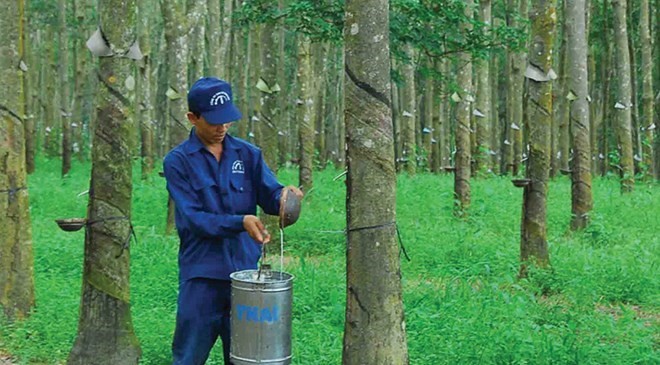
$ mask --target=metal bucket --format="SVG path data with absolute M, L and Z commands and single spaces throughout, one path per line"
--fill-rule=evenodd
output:
M 246 270 L 230 274 L 232 282 L 231 319 L 231 337 L 230 358 L 233 365 L 265 364 L 278 365 L 287 365 L 291 363 L 292 305 L 292 291 L 293 275 L 284 272 L 274 271 L 262 271 L 260 275 L 258 270 Z

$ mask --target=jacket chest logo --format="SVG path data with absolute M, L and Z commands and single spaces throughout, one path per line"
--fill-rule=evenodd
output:
M 242 160 L 237 160 L 233 162 L 232 167 L 232 174 L 244 174 L 244 164 Z

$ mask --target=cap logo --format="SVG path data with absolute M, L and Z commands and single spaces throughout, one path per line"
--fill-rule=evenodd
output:
M 217 103 L 223 104 L 227 101 L 230 101 L 231 99 L 228 94 L 224 91 L 219 91 L 221 92 L 215 93 L 211 99 L 210 104 L 212 106 L 216 106 L 219 104 Z

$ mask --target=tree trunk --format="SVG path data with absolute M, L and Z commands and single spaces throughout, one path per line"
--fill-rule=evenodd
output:
M 298 88 L 299 86 L 298 100 L 296 100 L 297 109 L 296 118 L 298 122 L 299 142 L 300 149 L 299 156 L 299 184 L 304 192 L 309 192 L 313 186 L 314 135 L 313 114 L 313 80 L 311 62 L 311 44 L 309 38 L 303 35 L 298 35 Z
M 532 262 L 541 267 L 549 266 L 549 258 L 547 242 L 547 220 L 546 213 L 550 160 L 550 138 L 552 118 L 552 79 L 548 76 L 552 67 L 552 51 L 554 42 L 556 21 L 556 0 L 540 0 L 535 2 L 530 13 L 532 43 L 529 52 L 528 70 L 545 76 L 535 80 L 528 76 L 529 83 L 528 104 L 528 113 L 525 127 L 528 132 L 529 144 L 529 157 L 527 161 L 526 175 L 530 182 L 524 187 L 521 229 L 521 276 L 527 276 L 527 265 Z
M 395 159 L 395 164 L 397 173 L 401 172 L 403 168 L 402 154 L 403 148 L 402 136 L 401 132 L 402 126 L 402 121 L 400 97 L 400 86 L 394 80 L 391 84 L 392 116 L 394 141 Z M 395 58 L 391 54 L 391 71 L 396 70 L 398 66 Z
M 440 145 L 440 168 L 452 166 L 453 165 L 452 156 L 453 156 L 452 149 L 452 119 L 453 119 L 450 101 L 450 96 L 448 84 L 443 82 L 441 97 L 442 97 L 440 104 L 441 108 L 439 112 L 440 130 L 440 139 L 437 140 Z M 451 61 L 447 59 L 442 59 L 440 67 L 442 75 L 449 76 L 451 71 Z
M 456 148 L 454 167 L 455 168 L 454 195 L 454 213 L 458 216 L 466 216 L 470 205 L 471 197 L 471 188 L 470 184 L 471 168 L 471 130 L 470 126 L 471 114 L 471 100 L 473 100 L 472 67 L 470 52 L 462 52 L 459 57 L 459 70 L 456 80 L 458 85 L 462 89 L 459 96 L 460 100 L 457 105 L 456 114 L 455 142 Z M 474 4 L 472 0 L 467 0 L 464 2 L 465 10 L 465 17 L 471 21 Z M 470 22 L 466 22 L 461 25 L 461 32 L 464 34 L 472 30 L 472 26 Z
M 570 99 L 574 99 L 571 103 L 570 113 L 573 156 L 571 164 L 572 178 L 572 207 L 571 230 L 579 230 L 585 228 L 589 222 L 589 215 L 593 204 L 591 188 L 591 153 L 590 144 L 589 117 L 587 55 L 588 49 L 586 33 L 586 7 L 585 0 L 567 1 L 565 22 L 570 25 L 564 29 L 567 31 L 567 61 L 570 60 L 567 66 L 570 74 L 568 85 L 568 89 L 572 93 Z
M 343 71 L 345 63 L 345 55 L 344 46 L 343 43 L 340 52 L 338 66 L 339 75 L 340 79 L 337 86 L 337 92 L 339 96 L 338 111 L 338 131 L 339 141 L 338 139 L 339 158 L 337 166 L 337 170 L 345 170 L 346 166 L 346 160 L 347 156 L 346 149 L 346 139 L 345 108 L 345 79 Z M 391 85 L 395 85 L 392 82 Z
M 599 161 L 598 156 L 598 135 L 599 125 L 602 118 L 602 108 L 600 105 L 602 101 L 598 94 L 602 84 L 606 81 L 601 79 L 599 84 L 595 82 L 597 74 L 596 59 L 596 51 L 595 47 L 590 47 L 588 56 L 589 68 L 588 72 L 589 76 L 590 95 L 592 99 L 590 103 L 590 142 L 591 150 L 590 154 L 591 162 L 591 171 L 592 175 L 596 175 L 598 172 Z M 596 12 L 596 8 L 598 5 L 596 1 L 587 0 L 589 8 L 587 20 L 587 29 L 590 33 L 592 23 L 590 20 Z M 590 39 L 588 38 L 587 42 L 589 43 Z
M 206 31 L 205 14 L 207 10 L 205 1 L 195 0 L 188 0 L 186 8 L 187 13 L 186 17 L 189 21 L 189 28 L 186 36 L 190 45 L 188 56 L 188 80 L 187 84 L 191 85 L 197 80 L 205 75 L 204 66 L 205 45 Z
M 476 101 L 475 108 L 473 112 L 476 132 L 476 140 L 477 144 L 475 160 L 476 165 L 475 170 L 478 174 L 491 173 L 491 154 L 492 149 L 491 142 L 492 138 L 491 134 L 492 112 L 490 63 L 488 59 L 475 61 L 475 67 L 477 86 Z M 485 24 L 490 29 L 492 20 L 492 9 L 491 0 L 479 0 L 480 5 L 479 10 L 479 21 Z
M 154 166 L 153 155 L 153 108 L 151 103 L 152 95 L 151 65 L 152 63 L 151 48 L 149 39 L 151 22 L 149 9 L 146 1 L 141 1 L 137 4 L 139 8 L 138 12 L 140 20 L 138 24 L 139 44 L 144 57 L 138 64 L 136 88 L 136 99 L 135 107 L 140 129 L 141 143 L 141 175 L 142 179 L 148 178 L 153 170 Z
M 85 240 L 85 253 L 81 305 L 77 337 L 67 361 L 69 365 L 82 364 L 137 364 L 141 351 L 133 329 L 130 307 L 129 273 L 130 269 L 130 250 L 127 246 L 132 232 L 130 221 L 132 188 L 131 171 L 131 158 L 129 142 L 134 131 L 134 124 L 127 114 L 131 107 L 131 95 L 125 81 L 134 74 L 133 62 L 127 58 L 105 57 L 99 60 L 98 78 L 100 82 L 97 102 L 98 124 L 95 129 L 92 154 L 92 168 Z M 126 50 L 137 36 L 135 27 L 136 21 L 135 1 L 101 0 L 99 4 L 99 23 L 105 38 L 112 45 Z
M 168 88 L 168 68 L 166 50 L 166 42 L 161 42 L 158 54 L 162 56 L 153 59 L 157 62 L 156 96 L 155 113 L 155 119 L 158 124 L 155 136 L 158 142 L 157 146 L 157 155 L 162 158 L 169 150 L 170 142 L 169 130 L 170 130 L 169 124 L 170 120 L 169 115 L 169 106 L 170 100 L 166 95 Z
M 207 49 L 209 53 L 209 71 L 211 75 L 226 80 L 230 80 L 233 75 L 230 75 L 230 52 L 232 36 L 234 32 L 232 29 L 233 0 L 208 0 L 207 5 L 209 20 L 209 25 L 207 29 L 209 42 Z M 222 20 L 220 17 L 220 3 L 223 2 Z
M 72 144 L 71 139 L 71 119 L 70 102 L 69 98 L 70 90 L 68 79 L 69 57 L 68 36 L 66 20 L 67 7 L 66 6 L 66 0 L 59 0 L 59 50 L 58 65 L 60 101 L 60 110 L 62 134 L 62 176 L 65 176 L 69 171 L 71 167 Z
M 314 88 L 315 98 L 314 107 L 315 143 L 315 147 L 318 154 L 318 161 L 320 169 L 324 169 L 327 162 L 327 156 L 325 156 L 326 145 L 325 134 L 325 100 L 326 96 L 327 50 L 327 45 L 320 42 L 312 44 L 313 65 L 314 79 L 315 77 Z
M 628 37 L 628 48 L 630 59 L 631 101 L 631 130 L 633 157 L 634 174 L 641 172 L 640 165 L 643 153 L 642 146 L 642 137 L 640 132 L 639 103 L 639 99 L 637 94 L 638 84 L 637 74 L 636 70 L 638 65 L 636 51 L 637 47 L 636 43 L 636 38 L 634 34 L 633 15 L 633 10 L 634 4 L 638 0 L 627 0 L 627 13 L 626 17 L 627 21 Z
M 243 28 L 232 32 L 233 38 L 233 64 L 238 65 L 244 65 L 244 67 L 239 67 L 232 73 L 233 85 L 237 85 L 236 95 L 238 100 L 238 106 L 242 113 L 242 120 L 237 124 L 238 136 L 243 139 L 247 139 L 250 112 L 249 114 L 249 70 L 250 64 L 247 57 L 249 50 L 248 44 L 249 40 L 249 31 Z
M 261 92 L 256 88 L 260 75 L 261 54 L 260 50 L 261 46 L 260 35 L 260 25 L 253 25 L 249 31 L 249 72 L 248 81 L 250 116 L 247 137 L 248 135 L 248 140 L 254 143 L 255 137 L 254 131 L 259 128 L 257 123 L 260 123 L 260 113 L 261 107 L 260 96 Z
M 499 52 L 493 52 L 490 61 L 490 69 L 491 79 L 490 77 L 491 85 L 490 89 L 491 91 L 491 139 L 490 143 L 491 145 L 490 160 L 489 162 L 493 173 L 499 173 L 502 153 L 501 142 L 503 141 L 501 132 L 499 108 L 500 104 L 500 95 L 503 97 L 504 92 L 500 92 L 500 67 L 501 62 Z M 501 19 L 494 19 L 494 24 L 496 28 L 501 27 Z
M 553 177 L 559 172 L 569 170 L 570 140 L 571 110 L 570 101 L 567 97 L 571 90 L 568 86 L 571 82 L 568 77 L 569 71 L 568 63 L 576 62 L 568 58 L 569 51 L 567 49 L 569 41 L 568 36 L 569 31 L 568 28 L 573 25 L 567 19 L 571 16 L 576 16 L 576 14 L 569 14 L 567 10 L 569 3 L 574 0 L 564 0 L 563 5 L 563 14 L 564 20 L 562 26 L 562 44 L 560 54 L 560 82 L 559 89 L 557 93 L 558 113 L 554 120 L 558 127 L 555 137 L 557 139 L 556 150 L 553 150 L 552 161 L 554 161 L 551 171 Z M 587 47 L 586 41 L 584 46 Z M 579 13 L 583 16 L 583 12 Z
M 165 37 L 167 44 L 168 86 L 169 109 L 168 113 L 169 127 L 169 149 L 173 148 L 185 140 L 188 136 L 188 122 L 186 118 L 187 108 L 187 91 L 188 87 L 187 80 L 188 70 L 187 66 L 188 56 L 188 29 L 187 20 L 182 5 L 175 0 L 160 0 L 165 26 Z M 175 209 L 173 201 L 169 198 L 166 231 L 168 235 L 174 231 L 174 215 Z
M 643 160 L 644 164 L 649 170 L 649 175 L 653 176 L 654 172 L 653 155 L 653 130 L 652 126 L 654 122 L 654 106 L 653 83 L 653 64 L 652 51 L 653 47 L 651 39 L 650 26 L 650 15 L 649 0 L 641 0 L 640 9 L 640 32 L 641 54 L 642 90 L 642 114 L 639 124 L 644 132 L 643 149 Z M 660 48 L 660 43 L 655 45 Z M 655 10 L 660 12 L 660 9 Z
M 56 31 L 50 26 L 46 31 L 46 38 L 45 42 L 47 49 L 48 64 L 44 77 L 44 83 L 46 91 L 42 101 L 45 105 L 45 117 L 43 122 L 44 132 L 44 151 L 47 157 L 58 157 L 60 148 L 59 142 L 60 127 L 57 122 L 59 121 L 60 115 L 55 108 L 57 97 L 56 89 L 57 81 L 56 74 L 57 62 L 55 49 L 56 39 Z
M 343 348 L 343 365 L 378 365 L 382 364 L 399 365 L 408 364 L 408 356 L 403 308 L 399 250 L 396 238 L 396 174 L 394 161 L 390 96 L 389 20 L 388 0 L 347 0 L 346 6 L 345 44 L 346 48 L 346 112 L 348 156 L 347 195 L 347 291 L 346 314 Z
M 423 91 L 424 105 L 423 113 L 424 113 L 422 129 L 421 128 L 422 138 L 422 146 L 424 150 L 424 159 L 422 162 L 426 171 L 431 171 L 432 155 L 431 149 L 433 132 L 433 118 L 435 107 L 435 97 L 433 76 L 429 73 L 424 77 L 424 87 Z M 430 57 L 426 57 L 425 64 L 426 62 L 426 68 L 430 71 L 433 67 L 433 62 Z
M 0 84 L 13 88 L 13 92 L 0 92 L 0 310 L 10 320 L 26 318 L 29 314 L 35 302 L 34 287 L 32 238 L 25 158 L 24 118 L 23 114 L 26 97 L 23 87 L 23 79 L 27 75 L 19 68 L 19 62 L 24 59 L 25 53 L 24 42 L 26 34 L 24 24 L 25 0 L 6 2 L 3 7 L 4 15 L 0 17 L 0 80 Z
M 74 73 L 75 78 L 73 96 L 74 100 L 73 104 L 71 129 L 72 127 L 72 145 L 73 153 L 80 162 L 84 159 L 86 148 L 85 150 L 83 139 L 83 131 L 85 122 L 89 122 L 89 117 L 86 112 L 85 104 L 86 100 L 86 89 L 88 86 L 88 59 L 89 52 L 86 45 L 86 36 L 89 36 L 86 25 L 88 24 L 87 15 L 88 5 L 86 0 L 77 0 L 74 5 L 77 24 L 74 43 L 73 62 L 75 68 Z
M 231 75 L 232 69 L 229 61 L 230 57 L 231 43 L 233 31 L 232 26 L 233 0 L 224 0 L 223 4 L 222 25 L 223 32 L 221 38 L 220 37 L 219 59 L 222 65 L 222 76 L 228 80 L 234 75 Z M 212 27 L 216 27 L 213 24 Z
M 655 108 L 656 117 L 655 118 L 654 152 L 654 167 L 656 180 L 660 180 L 660 108 Z M 655 51 L 655 55 L 654 60 L 660 60 L 660 0 L 656 0 L 655 11 Z M 655 62 L 656 74 L 656 85 L 660 85 L 660 61 Z M 660 92 L 655 96 L 654 102 L 660 103 Z
M 408 43 L 404 45 L 404 51 L 408 60 L 401 65 L 402 75 L 404 83 L 402 86 L 402 96 L 400 108 L 401 113 L 399 118 L 401 134 L 401 143 L 402 147 L 401 154 L 399 161 L 402 166 L 401 170 L 406 172 L 411 175 L 415 175 L 416 171 L 415 120 L 417 118 L 415 84 L 415 75 L 414 52 L 412 45 Z
M 26 74 L 23 77 L 24 109 L 23 107 L 24 123 L 25 153 L 26 173 L 30 174 L 34 172 L 35 168 L 35 116 L 37 104 L 32 96 L 33 92 L 32 88 L 37 85 L 35 76 L 38 76 L 37 59 L 33 47 L 33 40 L 30 36 L 30 27 L 29 22 L 28 9 L 24 9 L 22 16 L 23 30 L 24 33 L 23 38 L 24 57 L 27 68 Z
M 621 192 L 631 192 L 634 188 L 634 173 L 632 139 L 631 126 L 632 121 L 631 108 L 633 107 L 631 97 L 631 79 L 630 56 L 628 46 L 628 41 L 626 17 L 626 0 L 612 0 L 614 11 L 614 18 L 615 40 L 617 60 L 616 64 L 617 76 L 618 81 L 616 85 L 617 91 L 617 98 L 614 106 L 616 117 L 616 132 L 619 156 L 619 171 L 621 178 Z
M 521 166 L 523 145 L 522 140 L 523 112 L 524 74 L 526 59 L 526 55 L 523 50 L 509 53 L 509 61 L 510 73 L 507 96 L 507 103 L 508 107 L 507 114 L 508 119 L 506 128 L 508 137 L 507 140 L 510 144 L 511 157 L 507 159 L 507 169 L 514 175 L 518 175 Z M 527 5 L 528 1 L 514 0 L 508 0 L 509 13 L 518 12 L 523 19 L 527 19 Z M 519 20 L 514 16 L 510 16 L 509 22 L 510 26 L 519 26 Z
M 442 82 L 437 82 L 435 89 L 435 93 L 434 97 L 438 103 L 432 110 L 431 114 L 431 159 L 430 170 L 434 173 L 439 173 L 442 171 L 442 167 L 446 165 L 442 155 L 443 146 L 443 128 L 444 118 L 445 98 L 443 94 L 444 90 Z M 432 63 L 437 72 L 444 76 L 444 59 L 436 60 Z
M 603 10 L 601 15 L 603 20 L 603 27 L 601 32 L 603 48 L 602 54 L 601 67 L 602 93 L 601 97 L 602 111 L 602 117 L 599 123 L 595 123 L 594 128 L 596 131 L 596 141 L 591 142 L 598 146 L 595 156 L 598 162 L 597 172 L 602 176 L 606 175 L 609 165 L 609 157 L 608 144 L 611 122 L 612 111 L 611 94 L 611 82 L 613 70 L 612 66 L 612 47 L 608 46 L 611 40 L 609 35 L 610 31 L 610 25 L 608 21 L 609 13 L 608 5 L 610 1 L 603 1 Z M 600 125 L 599 129 L 596 124 Z
M 278 45 L 275 38 L 275 25 L 270 23 L 262 25 L 260 43 L 261 46 L 259 76 L 259 81 L 264 83 L 264 86 L 259 89 L 261 108 L 257 125 L 257 138 L 258 144 L 261 148 L 265 161 L 272 170 L 276 173 L 278 169 L 278 133 L 280 130 L 280 114 L 281 110 L 278 100 L 280 87 L 277 83 L 277 69 L 279 62 Z

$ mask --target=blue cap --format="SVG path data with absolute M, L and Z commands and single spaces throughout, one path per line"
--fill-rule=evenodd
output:
M 189 111 L 201 114 L 208 123 L 214 125 L 219 125 L 235 121 L 241 119 L 242 115 L 238 108 L 234 105 L 231 85 L 225 81 L 214 77 L 204 77 L 195 82 L 188 93 L 188 99 Z

